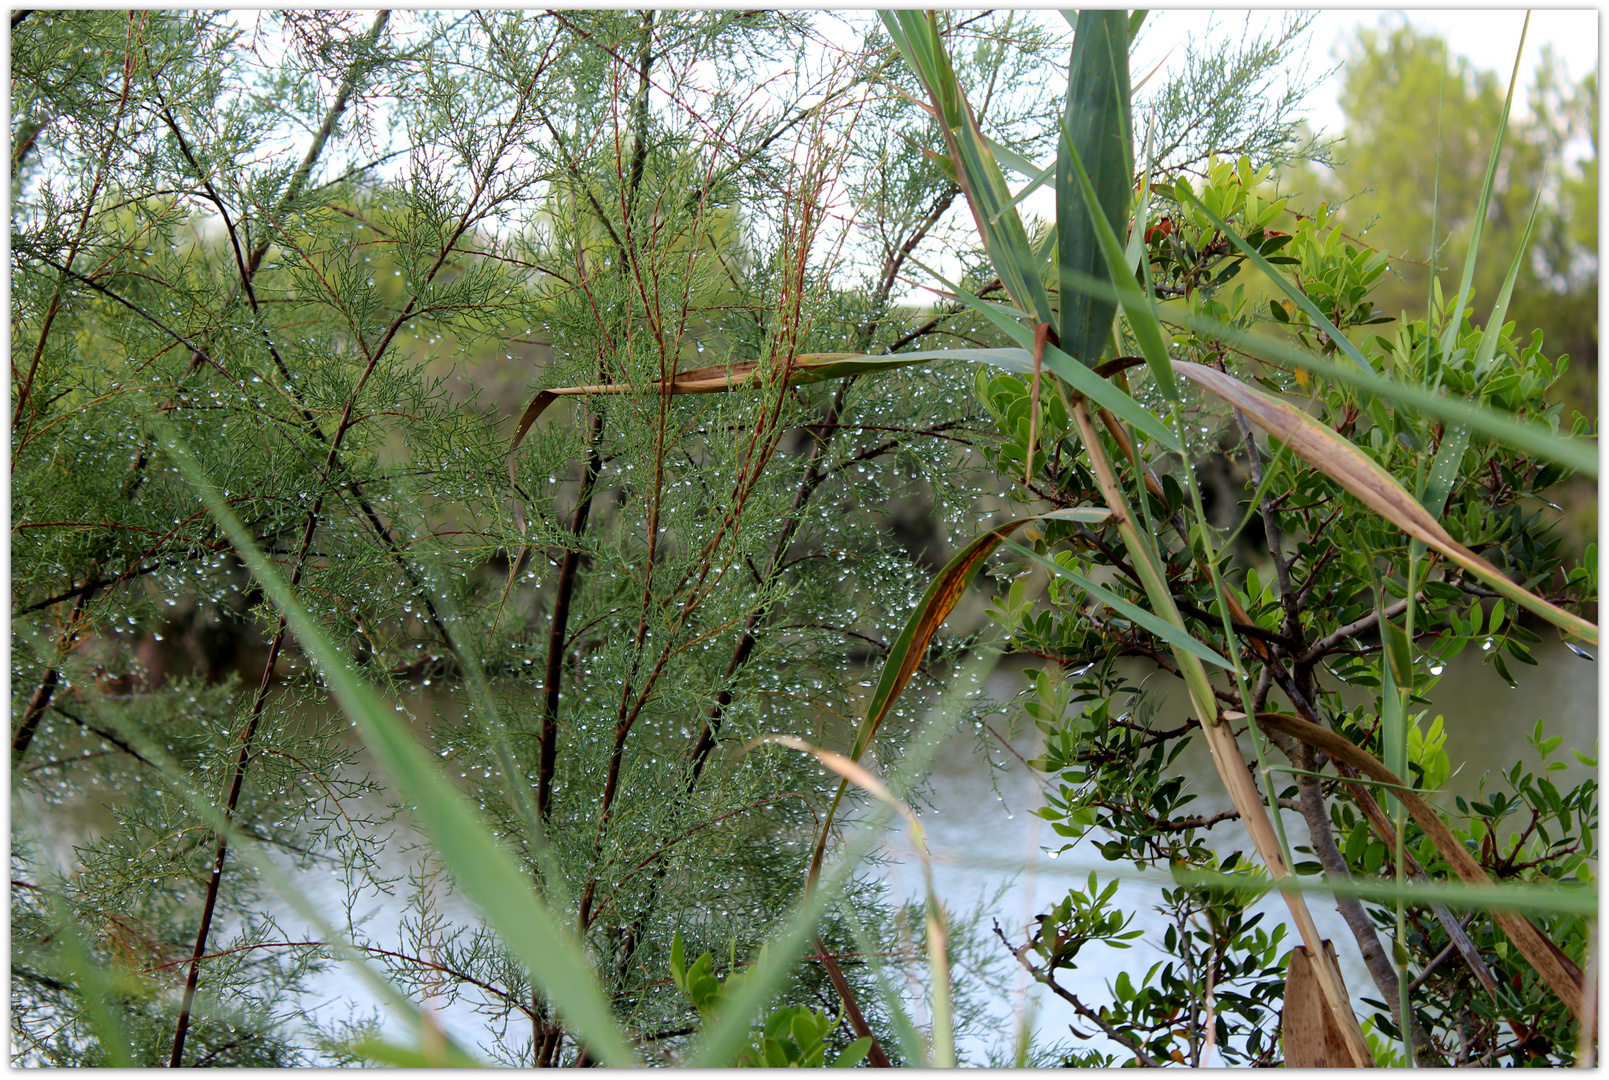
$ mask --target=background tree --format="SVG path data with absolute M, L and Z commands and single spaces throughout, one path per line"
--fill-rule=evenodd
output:
M 1386 16 L 1377 27 L 1361 27 L 1342 46 L 1340 105 L 1346 122 L 1332 168 L 1295 174 L 1292 179 L 1302 205 L 1327 200 L 1350 233 L 1393 255 L 1391 271 L 1376 288 L 1377 302 L 1386 315 L 1424 307 L 1433 262 L 1442 273 L 1462 266 L 1479 197 L 1490 141 L 1502 112 L 1507 74 L 1477 69 L 1436 35 L 1416 29 L 1402 16 Z M 1533 201 L 1541 199 L 1533 255 L 1522 266 L 1510 312 L 1522 334 L 1539 328 L 1553 349 L 1572 358 L 1575 369 L 1554 392 L 1567 395 L 1568 406 L 1596 416 L 1597 316 L 1597 72 L 1570 75 L 1545 45 L 1531 83 L 1516 97 L 1508 128 L 1507 152 L 1485 223 L 1486 242 L 1511 251 L 1525 229 Z M 1487 310 L 1501 287 L 1506 264 L 1494 258 L 1477 267 L 1474 296 L 1477 311 Z M 1428 245 L 1434 234 L 1438 247 L 1432 260 Z

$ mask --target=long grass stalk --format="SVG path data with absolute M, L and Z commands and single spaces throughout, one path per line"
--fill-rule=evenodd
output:
M 1262 860 L 1279 886 L 1293 876 L 1284 858 L 1278 836 L 1253 784 L 1227 718 L 1220 714 L 1209 679 L 1197 656 L 1177 647 L 1173 654 L 1185 679 L 1191 701 L 1221 779 Z M 1080 400 L 1074 406 L 1074 415 L 1099 485 L 1152 604 L 1163 618 L 1184 632 L 1185 626 L 1164 580 L 1151 560 L 1150 547 L 1135 530 L 1133 517 L 1102 448 L 1086 405 Z M 1282 888 L 1282 893 L 1304 944 L 1315 959 L 1314 965 L 1327 1006 L 1355 1066 L 1364 1068 L 1373 1061 L 1334 965 L 1325 962 L 1321 936 L 1303 899 L 1298 892 Z

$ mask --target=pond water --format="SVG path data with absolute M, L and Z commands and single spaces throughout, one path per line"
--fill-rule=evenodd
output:
M 1076 1017 L 1068 1005 L 1028 981 L 992 933 L 991 918 L 1018 944 L 1025 926 L 1095 870 L 1104 878 L 1121 877 L 1116 902 L 1137 913 L 1133 927 L 1148 932 L 1128 951 L 1086 947 L 1075 979 L 1080 997 L 1091 1006 L 1111 1000 L 1108 984 L 1123 969 L 1139 976 L 1164 955 L 1153 943 L 1168 924 L 1153 907 L 1166 880 L 1137 878 L 1131 870 L 1105 864 L 1087 843 L 1051 860 L 1041 850 L 1061 843 L 1037 815 L 1043 780 L 1021 762 L 1038 752 L 1030 732 L 1020 732 L 1007 751 L 992 735 L 960 730 L 945 742 L 932 766 L 921 818 L 933 856 L 935 890 L 953 914 L 988 909 L 976 928 L 982 942 L 972 955 L 985 957 L 1003 994 L 988 995 L 987 1033 L 962 1040 L 962 1051 L 979 1064 L 990 1046 L 1006 1050 L 1026 1013 L 1043 1042 L 1065 1037 Z M 1570 746 L 1596 756 L 1598 685 L 1597 666 L 1555 644 L 1536 647 L 1538 667 L 1513 666 L 1521 687 L 1512 690 L 1473 652 L 1458 656 L 1431 695 L 1430 717 L 1444 715 L 1455 775 L 1446 788 L 1469 795 L 1483 773 L 1536 757 L 1524 740 L 1536 718 Z M 336 964 L 307 998 L 306 1005 L 326 1016 L 379 1013 L 388 1032 L 411 1042 L 355 971 Z M 40 839 L 69 859 L 72 841 L 111 824 L 99 793 L 86 793 L 76 808 L 59 807 L 31 816 L 44 832 Z M 881 846 L 879 872 L 895 900 L 921 900 L 926 885 L 904 826 L 890 826 Z M 1352 996 L 1375 993 L 1332 903 L 1316 895 L 1309 902 L 1322 933 L 1334 939 Z M 1200 796 L 1192 808 L 1206 814 L 1229 806 L 1204 748 L 1197 739 L 1179 761 Z M 471 1048 L 487 1037 L 487 1025 L 466 1001 L 433 1003 L 432 1009 L 445 1027 Z M 399 939 L 401 913 L 388 898 L 359 905 L 370 939 L 381 944 Z M 381 871 L 401 875 L 417 869 L 423 850 L 404 825 L 382 856 Z M 343 891 L 330 875 L 305 875 L 307 893 L 339 924 Z M 1003 663 L 991 676 L 986 690 L 997 700 L 1009 700 L 1023 687 L 1022 663 Z M 288 907 L 275 903 L 268 908 L 289 935 L 312 932 Z M 442 912 L 451 922 L 472 923 L 476 915 L 461 899 L 445 897 Z M 1186 705 L 1182 689 L 1164 698 L 1156 722 L 1170 724 Z M 1266 925 L 1285 918 L 1283 904 L 1275 897 L 1260 902 Z M 1291 844 L 1305 843 L 1305 832 L 1297 815 L 1288 814 Z M 1564 782 L 1576 782 L 1589 771 L 1570 758 Z M 1244 835 L 1224 830 L 1223 846 L 1249 847 Z M 30 796 L 14 792 L 13 810 L 29 814 Z M 1094 1045 L 1117 1049 L 1098 1036 Z M 1145 675 L 1137 664 L 1132 679 Z

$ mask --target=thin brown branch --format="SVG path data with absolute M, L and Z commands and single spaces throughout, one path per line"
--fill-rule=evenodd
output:
M 1133 1053 L 1138 1064 L 1147 1068 L 1159 1068 L 1160 1064 L 1146 1053 L 1142 1043 L 1131 1035 L 1113 1026 L 1096 1011 L 1088 1007 L 1074 994 L 1058 983 L 1052 974 L 1041 971 L 1025 955 L 1031 948 L 1031 942 L 1019 947 L 1013 947 L 996 920 L 994 924 L 995 934 L 1029 975 L 1072 1006 L 1079 1015 L 1095 1023 L 1111 1038 L 1125 1046 Z

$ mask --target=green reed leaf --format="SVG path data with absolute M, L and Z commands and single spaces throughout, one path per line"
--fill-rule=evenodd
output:
M 1004 546 L 1038 563 L 1076 586 L 1088 595 L 1164 640 L 1171 646 L 1181 649 L 1202 660 L 1222 668 L 1232 670 L 1234 666 L 1214 650 L 1202 643 L 1187 631 L 1148 611 L 1047 557 L 1013 541 L 1006 541 Z
M 1069 275 L 1106 276 L 1112 259 L 1102 251 L 1106 236 L 1123 227 L 1129 207 L 1133 177 L 1128 52 L 1130 37 L 1127 14 L 1118 9 L 1083 9 L 1078 13 L 1061 125 L 1056 176 L 1058 265 L 1061 276 L 1060 347 L 1086 366 L 1095 367 L 1110 340 L 1115 307 L 1108 299 L 1078 290 L 1069 280 Z M 1111 268 L 1113 276 L 1128 277 Z

